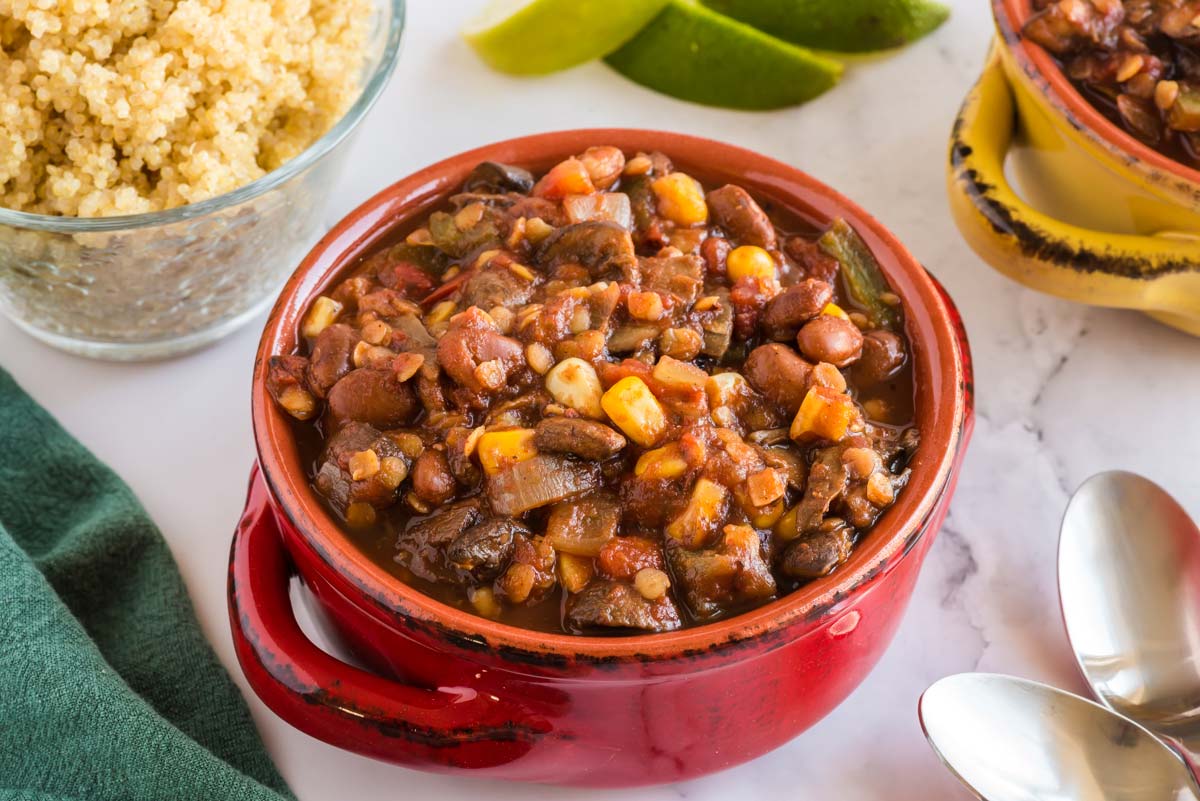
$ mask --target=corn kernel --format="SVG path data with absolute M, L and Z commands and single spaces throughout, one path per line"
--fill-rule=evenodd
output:
M 316 408 L 316 401 L 310 393 L 297 385 L 292 385 L 284 389 L 279 399 L 280 404 L 290 415 L 299 420 L 308 420 L 314 415 Z
M 653 322 L 659 320 L 665 311 L 661 296 L 657 292 L 649 291 L 633 291 L 628 295 L 627 306 L 630 316 L 634 319 Z
M 705 223 L 709 217 L 702 187 L 695 179 L 681 172 L 674 172 L 654 180 L 651 185 L 657 199 L 657 210 L 660 215 L 677 224 L 687 226 Z
M 315 338 L 327 327 L 335 322 L 343 309 L 343 304 L 326 296 L 319 296 L 313 303 L 306 317 L 302 327 L 302 334 L 308 338 Z
M 535 217 L 527 220 L 525 226 L 525 233 L 526 237 L 531 243 L 535 245 L 539 244 L 555 230 L 554 228 L 539 217 Z
M 465 231 L 472 228 L 481 221 L 485 210 L 484 204 L 479 202 L 469 204 L 456 213 L 454 217 L 455 226 L 461 231 Z
M 891 504 L 894 499 L 894 489 L 889 478 L 884 472 L 880 471 L 871 475 L 867 481 L 865 491 L 867 500 L 877 507 L 882 508 Z
M 665 330 L 659 338 L 659 349 L 661 353 L 685 361 L 695 358 L 703 346 L 703 339 L 700 333 L 691 328 L 673 327 Z
M 350 503 L 345 512 L 345 517 L 347 524 L 353 527 L 359 528 L 368 526 L 374 523 L 376 518 L 376 510 L 369 504 L 360 502 Z
M 396 356 L 395 352 L 380 346 L 371 345 L 365 341 L 360 340 L 355 346 L 352 352 L 352 360 L 355 367 L 372 366 L 378 366 L 382 367 L 390 363 L 392 359 Z
M 603 419 L 604 409 L 602 403 L 602 387 L 595 370 L 588 362 L 576 357 L 563 359 L 546 373 L 545 384 L 547 389 L 557 402 L 593 419 Z
M 498 305 L 494 307 L 487 312 L 489 317 L 493 319 L 501 333 L 508 335 L 512 330 L 515 320 L 515 313 L 506 307 Z
M 476 587 L 468 591 L 469 599 L 478 614 L 486 618 L 497 618 L 501 614 L 502 608 L 493 591 L 490 587 Z
M 389 343 L 392 331 L 388 324 L 380 320 L 372 320 L 367 322 L 362 326 L 361 331 L 362 339 L 372 345 L 385 345 Z
M 533 458 L 538 452 L 534 443 L 534 431 L 530 429 L 514 429 L 510 430 L 486 432 L 479 437 L 476 450 L 481 466 L 486 474 L 495 475 L 520 462 Z
M 492 391 L 496 391 L 504 387 L 507 379 L 507 374 L 503 364 L 500 360 L 489 360 L 481 363 L 474 369 L 473 373 L 476 380 L 485 388 Z
M 670 579 L 664 571 L 654 568 L 643 568 L 634 576 L 634 586 L 643 597 L 648 600 L 656 600 L 663 597 L 670 587 Z
M 799 505 L 795 505 L 784 513 L 779 519 L 773 527 L 773 531 L 777 539 L 783 542 L 789 542 L 797 538 L 800 533 L 798 525 L 798 515 Z
M 428 228 L 423 227 L 415 230 L 406 236 L 405 243 L 412 245 L 432 245 L 432 238 Z
M 730 279 L 734 281 L 744 278 L 753 278 L 763 280 L 774 280 L 778 274 L 774 258 L 764 249 L 757 246 L 748 245 L 736 248 L 730 252 L 727 258 L 727 272 Z
M 635 465 L 634 472 L 635 476 L 646 480 L 665 479 L 669 480 L 683 476 L 687 472 L 688 464 L 682 454 L 678 443 L 671 443 L 663 447 L 647 451 L 641 455 Z
M 700 478 L 696 482 L 687 506 L 679 516 L 665 527 L 665 533 L 689 548 L 698 548 L 706 545 L 715 533 L 720 522 L 724 520 L 729 493 L 725 487 L 706 478 Z
M 662 406 L 642 379 L 636 376 L 627 376 L 612 386 L 601 398 L 602 407 L 612 421 L 631 439 L 643 447 L 652 447 L 667 429 L 667 419 Z
M 404 460 L 393 456 L 382 459 L 380 464 L 379 479 L 384 485 L 392 489 L 398 488 L 408 475 L 408 467 Z
M 846 311 L 836 304 L 830 302 L 825 305 L 821 312 L 822 315 L 834 316 L 846 320 L 850 320 L 849 316 Z
M 509 265 L 509 269 L 513 274 L 526 281 L 531 282 L 535 280 L 535 275 L 527 266 L 517 263 L 513 263 Z
M 556 558 L 556 566 L 561 584 L 568 592 L 577 593 L 583 590 L 594 575 L 594 563 L 592 558 L 565 552 L 559 551 Z
M 553 354 L 545 345 L 535 342 L 528 345 L 525 351 L 526 361 L 533 370 L 540 375 L 545 375 L 554 364 Z
M 359 451 L 351 455 L 348 461 L 348 467 L 352 479 L 356 481 L 369 479 L 379 472 L 381 464 L 377 453 L 371 449 Z
M 414 352 L 407 352 L 397 355 L 393 360 L 393 368 L 394 374 L 398 382 L 402 383 L 412 378 L 425 363 L 425 358 L 423 354 Z
M 402 453 L 411 460 L 415 460 L 424 450 L 424 444 L 418 435 L 408 432 L 399 431 L 389 433 L 388 436 L 397 446 Z
M 814 386 L 807 393 L 794 419 L 789 432 L 790 437 L 798 442 L 822 439 L 837 442 L 844 438 L 857 411 L 852 400 L 847 396 L 826 387 Z
M 782 497 L 768 505 L 755 511 L 752 520 L 754 527 L 758 529 L 771 529 L 782 517 L 785 510 L 785 506 Z
M 448 321 L 457 308 L 457 304 L 453 301 L 444 301 L 437 304 L 432 308 L 427 316 L 425 321 L 427 325 L 432 325 Z

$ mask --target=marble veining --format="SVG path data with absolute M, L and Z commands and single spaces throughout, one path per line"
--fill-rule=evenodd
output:
M 969 670 L 1008 672 L 1083 691 L 1065 640 L 1055 589 L 1056 530 L 1069 493 L 1093 472 L 1116 468 L 1136 470 L 1163 484 L 1200 515 L 1200 474 L 1193 465 L 1200 438 L 1200 343 L 1135 313 L 1092 309 L 1033 293 L 986 268 L 961 240 L 950 219 L 943 189 L 947 136 L 959 103 L 981 68 L 992 28 L 984 0 L 953 0 L 952 20 L 924 43 L 886 57 L 857 60 L 838 89 L 803 108 L 758 115 L 703 108 L 654 95 L 596 63 L 544 79 L 512 80 L 485 70 L 455 35 L 455 28 L 479 1 L 454 3 L 413 2 L 399 71 L 357 138 L 347 171 L 336 189 L 330 222 L 396 177 L 484 142 L 536 131 L 588 126 L 668 128 L 735 142 L 794 164 L 838 188 L 882 219 L 947 287 L 963 313 L 976 362 L 977 426 L 948 520 L 932 549 L 896 641 L 867 681 L 822 723 L 777 751 L 740 768 L 689 783 L 614 794 L 506 785 L 406 771 L 332 749 L 288 727 L 253 699 L 251 704 L 269 748 L 303 801 L 490 798 L 496 801 L 619 798 L 636 801 L 792 798 L 849 801 L 902 798 L 942 801 L 970 798 L 940 766 L 921 736 L 915 710 L 920 691 L 942 675 Z M 261 320 L 209 350 L 172 362 L 135 366 L 89 363 L 49 351 L 0 320 L 0 362 L 80 438 L 127 479 L 163 529 L 181 565 L 206 632 L 225 664 L 238 674 L 225 619 L 225 561 L 252 457 L 247 384 Z

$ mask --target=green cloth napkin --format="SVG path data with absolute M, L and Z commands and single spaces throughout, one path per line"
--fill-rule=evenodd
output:
M 0 801 L 42 799 L 92 801 L 276 801 L 293 798 L 262 747 L 243 699 L 201 634 L 182 580 L 163 538 L 126 485 L 66 432 L 0 368 Z

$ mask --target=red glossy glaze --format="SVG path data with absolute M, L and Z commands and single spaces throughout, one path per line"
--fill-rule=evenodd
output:
M 924 557 L 945 515 L 972 423 L 970 359 L 960 319 L 946 295 L 887 230 L 849 201 L 791 167 L 739 148 L 692 137 L 648 131 L 594 130 L 539 135 L 492 145 L 448 160 L 405 179 L 364 204 L 320 242 L 286 287 L 263 335 L 253 386 L 254 424 L 261 468 L 253 477 L 247 509 L 234 543 L 230 577 L 230 612 L 239 659 L 253 688 L 275 712 L 315 737 L 363 754 L 410 766 L 529 781 L 598 786 L 628 786 L 686 779 L 741 763 L 783 744 L 824 716 L 860 683 L 887 647 L 902 616 Z M 385 574 L 347 541 L 309 488 L 286 420 L 265 394 L 265 360 L 295 348 L 299 318 L 313 296 L 398 221 L 426 211 L 460 183 L 476 162 L 489 159 L 543 168 L 592 144 L 613 144 L 628 151 L 662 149 L 683 169 L 711 181 L 732 181 L 819 224 L 842 215 L 866 238 L 907 307 L 917 386 L 917 422 L 924 436 L 907 489 L 845 564 L 831 576 L 756 610 L 718 623 L 666 634 L 605 638 L 552 635 L 505 626 L 441 604 Z M 288 601 L 287 579 L 293 569 L 301 575 L 344 640 L 377 675 L 351 667 L 319 651 L 298 629 Z

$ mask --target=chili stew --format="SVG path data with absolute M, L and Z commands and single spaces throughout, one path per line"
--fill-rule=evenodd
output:
M 1200 2 L 1171 0 L 1033 0 L 1034 13 L 1023 27 L 1023 34 L 1055 55 L 1068 78 L 1091 104 L 1137 139 L 1188 166 L 1200 167 Z
M 708 622 L 761 605 L 838 568 L 903 489 L 918 441 L 903 308 L 864 241 L 842 220 L 820 232 L 798 217 L 771 215 L 739 185 L 706 188 L 660 153 L 627 154 L 600 145 L 559 163 L 539 178 L 517 166 L 481 163 L 445 205 L 368 256 L 308 309 L 302 324 L 304 348 L 271 361 L 267 389 L 293 419 L 314 487 L 366 554 L 402 580 L 440 600 L 513 625 L 576 634 L 658 632 Z

